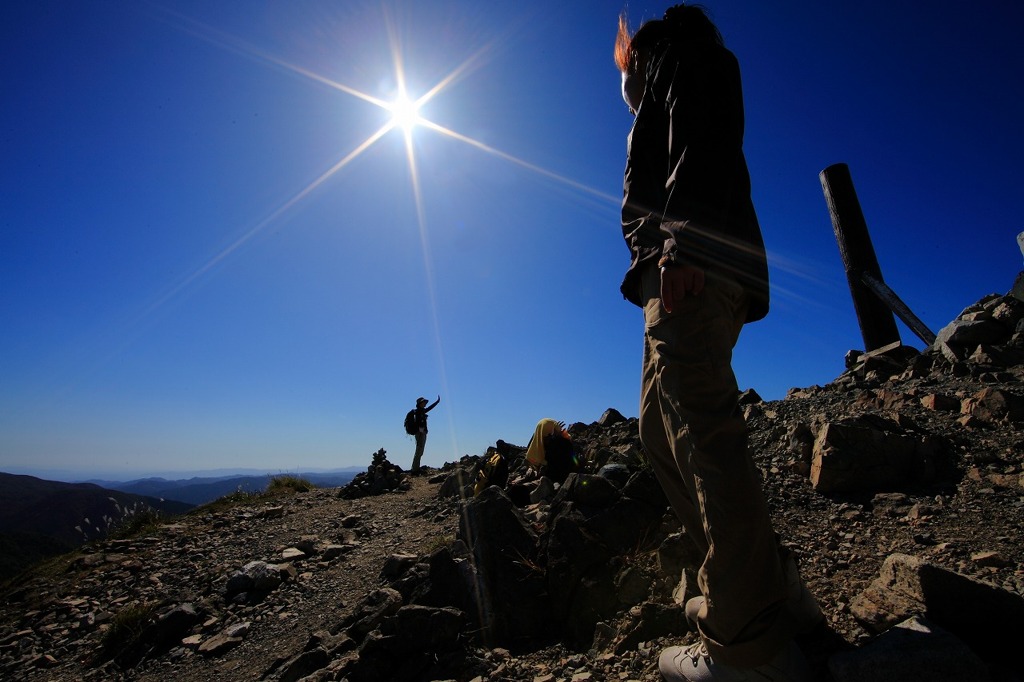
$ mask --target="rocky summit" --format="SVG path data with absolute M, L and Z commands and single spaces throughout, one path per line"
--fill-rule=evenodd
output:
M 495 448 L 411 477 L 378 451 L 366 471 L 345 487 L 230 496 L 117 539 L 93 543 L 32 568 L 4 586 L 0 611 L 0 676 L 6 680 L 168 680 L 217 681 L 420 680 L 547 682 L 658 681 L 657 654 L 665 646 L 694 641 L 682 611 L 699 561 L 645 462 L 635 421 L 610 408 L 597 421 L 568 428 L 582 467 L 559 486 L 526 470 L 522 447 L 497 441 L 510 466 L 505 486 L 476 485 Z M 820 682 L 951 680 L 1007 682 L 1023 679 L 1016 644 L 1024 624 L 1024 302 L 1014 295 L 990 295 L 969 307 L 923 352 L 901 344 L 847 355 L 845 372 L 827 385 L 794 389 L 781 401 L 764 402 L 751 390 L 740 397 L 779 537 L 825 616 L 796 636 Z

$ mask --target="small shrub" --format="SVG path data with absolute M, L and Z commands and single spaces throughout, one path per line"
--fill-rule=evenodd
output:
M 159 527 L 163 521 L 159 512 L 151 508 L 147 507 L 139 511 L 127 515 L 113 526 L 108 534 L 108 538 L 115 539 L 125 539 L 135 537 L 153 531 Z
M 261 492 L 245 491 L 239 487 L 236 491 L 232 492 L 194 509 L 189 512 L 189 514 L 221 511 L 238 506 L 243 506 L 256 503 L 264 496 Z
M 230 506 L 230 505 L 251 503 L 259 500 L 263 494 L 259 491 L 252 491 L 244 490 L 239 487 L 236 491 L 223 496 L 214 502 L 223 502 Z
M 155 606 L 148 603 L 141 603 L 127 606 L 117 613 L 111 620 L 110 628 L 103 634 L 101 642 L 105 658 L 113 658 L 135 646 L 138 642 L 155 611 Z
M 216 512 L 234 507 L 258 503 L 269 497 L 295 493 L 307 492 L 315 488 L 314 484 L 303 478 L 292 475 L 282 474 L 271 478 L 265 491 L 246 491 L 239 488 L 235 491 L 197 508 L 190 513 Z
M 426 554 L 432 554 L 440 549 L 448 547 L 455 541 L 455 537 L 452 535 L 443 535 L 441 536 L 437 536 L 428 543 L 426 550 Z
M 267 490 L 267 494 L 277 494 L 293 492 L 297 493 L 308 492 L 316 486 L 304 478 L 292 475 L 283 474 L 272 477 L 268 485 Z

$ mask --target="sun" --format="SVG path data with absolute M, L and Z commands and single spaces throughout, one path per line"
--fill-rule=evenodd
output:
M 419 113 L 419 102 L 412 100 L 405 92 L 400 92 L 396 98 L 387 104 L 387 108 L 391 115 L 391 119 L 390 123 L 392 127 L 399 128 L 408 133 L 418 124 L 421 123 L 422 119 Z

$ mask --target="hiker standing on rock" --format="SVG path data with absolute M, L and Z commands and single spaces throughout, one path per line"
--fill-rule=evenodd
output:
M 620 16 L 614 59 L 622 74 L 622 95 L 636 119 L 629 134 L 621 225 L 632 259 L 621 288 L 624 298 L 644 309 L 645 324 L 639 433 L 658 479 L 686 531 L 705 555 L 697 580 L 701 595 L 687 601 L 685 613 L 700 635 L 693 646 L 666 648 L 658 661 L 663 678 L 670 681 L 755 680 L 806 680 L 808 664 L 791 640 L 790 622 L 819 623 L 822 613 L 801 583 L 792 560 L 782 561 L 757 470 L 749 452 L 745 422 L 738 406 L 738 387 L 731 365 L 732 350 L 743 325 L 763 318 L 768 312 L 768 274 L 764 245 L 751 198 L 749 176 L 742 148 L 744 119 L 739 68 L 734 55 L 725 48 L 718 30 L 700 7 L 679 4 L 666 11 L 663 19 L 647 21 L 631 36 L 625 15 Z
M 434 402 L 428 406 L 428 400 L 423 397 L 419 397 L 416 401 L 416 407 L 410 412 L 412 425 L 411 428 L 407 425 L 407 432 L 415 436 L 416 447 L 411 468 L 411 474 L 416 475 L 420 474 L 420 465 L 424 450 L 428 431 L 427 424 L 427 413 L 436 407 L 440 400 L 439 395 Z

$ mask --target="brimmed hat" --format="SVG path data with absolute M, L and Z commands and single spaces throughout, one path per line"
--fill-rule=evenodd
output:
M 425 404 L 429 401 L 427 399 L 423 397 L 419 397 L 418 399 L 417 397 L 416 403 L 417 405 L 421 404 Z

